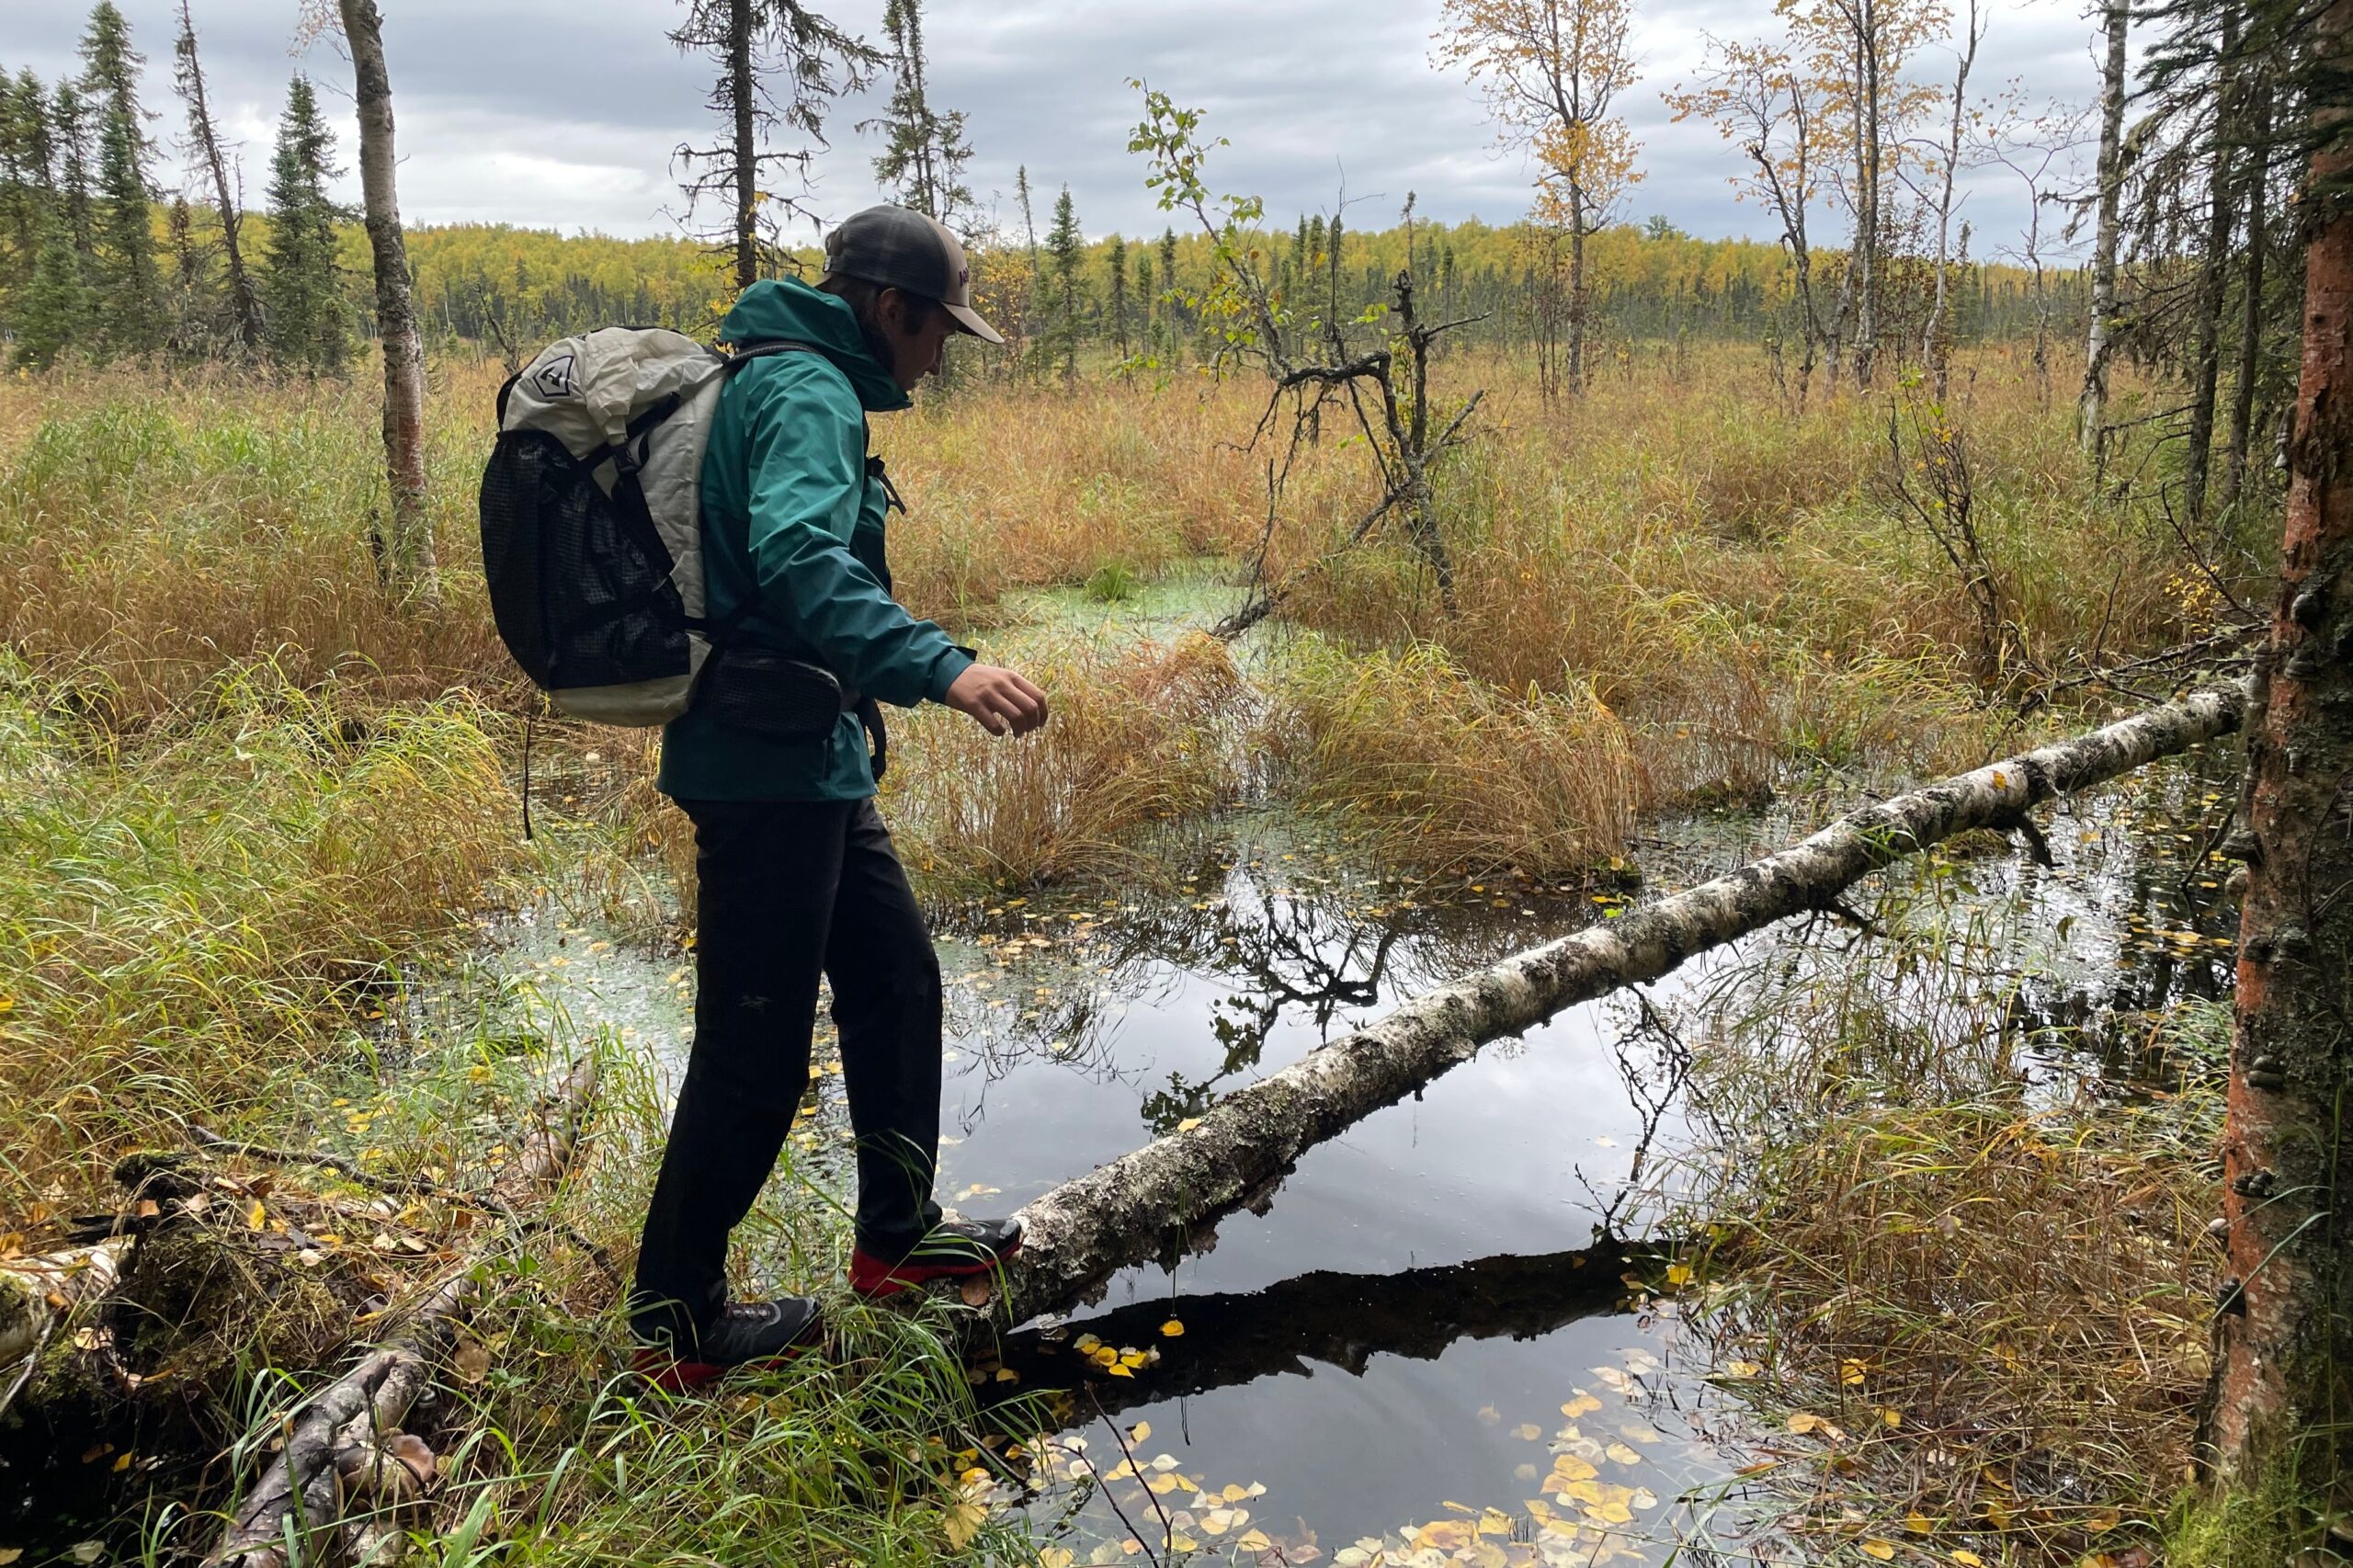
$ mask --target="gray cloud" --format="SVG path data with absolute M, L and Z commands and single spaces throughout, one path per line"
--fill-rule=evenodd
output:
M 1155 233 L 1166 221 L 1143 187 L 1142 161 L 1124 150 L 1141 104 L 1127 80 L 1138 76 L 1207 112 L 1206 130 L 1231 140 L 1209 165 L 1212 187 L 1261 195 L 1274 221 L 1331 209 L 1344 176 L 1355 223 L 1385 226 L 1410 188 L 1427 217 L 1508 222 L 1527 206 L 1525 160 L 1498 145 L 1475 88 L 1427 62 L 1437 0 L 1200 0 L 1155 5 L 1047 0 L 933 0 L 926 19 L 936 101 L 970 113 L 973 187 L 1011 222 L 1016 167 L 1027 166 L 1042 205 L 1066 182 L 1088 232 Z M 709 137 L 707 62 L 680 55 L 664 38 L 680 7 L 659 0 L 386 0 L 387 37 L 400 119 L 404 211 L 415 222 L 495 222 L 630 234 L 673 231 L 678 199 L 669 158 L 680 142 Z M 1709 127 L 1675 123 L 1658 94 L 1697 68 L 1706 33 L 1743 37 L 1770 23 L 1766 0 L 1651 0 L 1637 16 L 1643 79 L 1622 98 L 1645 174 L 1623 204 L 1630 218 L 1656 213 L 1707 237 L 1769 233 L 1761 213 L 1733 199 L 1733 155 Z M 290 0 L 194 0 L 212 96 L 227 128 L 243 142 L 246 187 L 257 200 L 286 76 L 299 67 L 340 98 L 347 70 L 331 40 L 299 43 Z M 2026 0 L 1995 17 L 1976 76 L 1989 90 L 2016 78 L 2033 97 L 2081 101 L 2090 96 L 2089 27 L 2072 0 Z M 76 6 L 0 0 L 0 63 L 52 77 L 71 68 L 84 16 Z M 817 210 L 838 216 L 875 199 L 871 142 L 852 126 L 880 108 L 879 95 L 840 105 L 828 126 L 834 146 L 814 160 Z M 176 138 L 183 119 L 169 85 L 174 0 L 119 0 L 149 60 L 145 100 L 165 139 Z M 1994 171 L 1972 178 L 1963 213 L 1978 227 L 1980 254 L 2008 244 L 2027 214 L 2016 180 Z M 836 0 L 829 15 L 876 34 L 881 0 Z M 1934 51 L 1924 70 L 1949 71 L 1947 55 Z

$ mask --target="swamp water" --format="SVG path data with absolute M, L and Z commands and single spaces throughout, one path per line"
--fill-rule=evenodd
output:
M 1729 1560 L 1794 1558 L 1772 1534 L 1773 1504 L 1742 1490 L 1759 1429 L 1744 1416 L 1739 1355 L 1686 1322 L 1658 1258 L 1623 1241 L 1659 1221 L 1728 1131 L 1692 1085 L 1692 1052 L 1731 1048 L 1768 1064 L 1784 1044 L 1774 1012 L 1722 1005 L 1756 974 L 1872 963 L 1873 944 L 1830 920 L 1779 926 L 1647 988 L 1574 1008 L 1307 1153 L 1262 1210 L 1229 1216 L 1209 1252 L 1117 1277 L 1101 1303 L 1007 1342 L 989 1394 L 1062 1389 L 1063 1431 L 1020 1492 L 972 1471 L 978 1499 L 1029 1507 L 1078 1562 L 1164 1561 L 1188 1550 L 1250 1562 L 1658 1562 L 1702 1542 Z M 1409 886 L 1370 875 L 1344 841 L 1288 820 L 1246 814 L 1154 858 L 1153 875 L 1111 895 L 1005 897 L 937 921 L 949 998 L 939 1198 L 954 1209 L 997 1214 L 1187 1121 L 1216 1098 L 1377 1017 L 1399 1001 L 1505 954 L 1611 916 L 1620 895 L 1510 878 Z M 2088 1080 L 2124 1093 L 2143 1064 L 2099 1042 L 2133 1034 L 2109 1022 L 2227 986 L 2234 926 L 2199 825 L 2221 817 L 2222 762 L 2164 766 L 2051 818 L 2055 870 L 2003 849 L 1910 860 L 1853 894 L 1872 918 L 1927 909 L 1971 984 L 2009 1022 L 2002 1068 L 2056 1098 Z M 507 928 L 502 956 L 565 1032 L 611 1028 L 676 1079 L 690 1037 L 690 975 L 681 964 L 543 920 Z M 1645 897 L 1694 882 L 1796 839 L 1815 824 L 1779 813 L 1687 820 L 1641 848 Z M 838 1074 L 822 1070 L 792 1148 L 799 1178 L 838 1185 L 847 1134 Z M 1892 977 L 1879 983 L 1890 1015 L 1929 1006 Z

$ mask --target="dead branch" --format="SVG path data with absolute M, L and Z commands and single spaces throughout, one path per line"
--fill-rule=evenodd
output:
M 206 1561 L 208 1568 L 289 1568 L 290 1562 L 326 1562 L 340 1543 L 347 1505 L 363 1499 L 374 1506 L 408 1501 L 433 1481 L 437 1466 L 431 1449 L 400 1427 L 448 1348 L 457 1322 L 474 1293 L 476 1271 L 508 1233 L 501 1231 L 444 1276 L 405 1314 L 401 1330 L 369 1351 L 352 1369 L 282 1417 L 278 1457 L 235 1508 L 220 1544 Z M 538 1104 L 518 1160 L 496 1185 L 513 1198 L 545 1189 L 562 1178 L 577 1147 L 597 1078 L 594 1058 L 583 1057 Z M 288 1551 L 290 1527 L 301 1545 L 292 1559 Z

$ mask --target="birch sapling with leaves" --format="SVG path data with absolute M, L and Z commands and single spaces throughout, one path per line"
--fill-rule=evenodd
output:
M 1568 240 L 1567 378 L 1571 393 L 1581 393 L 1586 384 L 1591 293 L 1586 261 L 1586 240 L 1608 222 L 1615 200 L 1639 176 L 1631 131 L 1611 110 L 1618 95 L 1637 80 L 1637 64 L 1630 46 L 1631 0 L 1445 0 L 1435 61 L 1442 67 L 1462 66 L 1483 87 L 1506 144 L 1526 148 L 1538 163 L 1538 217 L 1563 225 Z

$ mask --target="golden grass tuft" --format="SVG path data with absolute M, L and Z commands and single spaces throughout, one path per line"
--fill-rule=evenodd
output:
M 1281 666 L 1269 731 L 1279 786 L 1309 810 L 1351 810 L 1374 826 L 1390 856 L 1438 871 L 1509 865 L 1533 871 L 1584 868 L 1620 852 L 1644 790 L 1631 739 L 1617 716 L 1587 691 L 1533 692 L 1514 700 L 1470 675 L 1442 648 L 1424 642 L 1394 654 L 1380 650 L 1351 659 L 1325 643 L 1308 639 L 1296 647 Z
M 1017 740 L 994 738 L 960 713 L 930 708 L 899 721 L 883 805 L 917 875 L 940 891 L 974 883 L 1023 884 L 1109 870 L 1136 852 L 1133 835 L 1153 824 L 1208 811 L 1233 797 L 1240 782 L 1233 738 L 1246 692 L 1240 674 L 1222 643 L 1198 634 L 1170 646 L 1065 644 L 1023 661 L 1023 669 L 1051 694 L 1053 716 L 1045 729 Z

